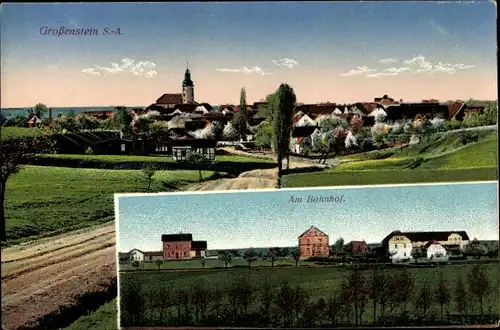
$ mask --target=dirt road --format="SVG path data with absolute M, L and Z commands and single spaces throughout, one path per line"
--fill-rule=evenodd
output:
M 116 277 L 115 234 L 114 222 L 102 226 L 29 243 L 29 245 L 11 247 L 2 250 L 2 329 L 39 328 L 47 324 L 47 316 L 51 315 L 57 317 L 61 312 L 75 307 L 82 295 L 102 294 L 112 288 Z
M 277 182 L 277 168 L 261 170 L 263 169 L 249 171 L 241 173 L 237 178 L 223 179 L 215 180 L 192 186 L 187 190 L 198 191 L 223 190 L 257 189 L 276 188 Z M 308 162 L 291 160 L 289 168 L 309 167 L 318 165 Z M 231 148 L 220 148 L 230 153 L 237 155 L 250 156 L 246 152 L 235 150 Z M 273 156 L 262 156 L 262 158 L 268 158 Z

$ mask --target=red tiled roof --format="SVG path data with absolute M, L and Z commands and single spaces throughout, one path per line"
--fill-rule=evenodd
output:
M 180 94 L 164 94 L 159 98 L 156 100 L 156 104 L 182 104 L 182 94 L 178 93 Z
M 296 123 L 299 122 L 302 117 L 302 115 L 298 114 L 297 114 L 293 117 L 292 122 L 294 124 Z
M 366 112 L 364 113 L 368 114 L 377 109 L 378 105 L 376 102 L 364 102 L 366 103 L 362 103 L 362 108 L 359 110 Z

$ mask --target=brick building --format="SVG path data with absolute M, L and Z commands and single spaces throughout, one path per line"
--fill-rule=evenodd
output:
M 181 260 L 186 259 L 201 258 L 205 257 L 206 252 L 207 248 L 207 241 L 193 241 L 192 234 L 187 234 L 181 233 L 179 234 L 172 234 L 162 235 L 163 253 L 163 260 Z
M 311 226 L 309 229 L 299 236 L 299 241 L 300 257 L 303 259 L 311 257 L 329 257 L 329 237 L 323 232 L 314 226 Z

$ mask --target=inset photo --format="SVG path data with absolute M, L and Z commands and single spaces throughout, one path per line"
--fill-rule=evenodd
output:
M 115 194 L 119 296 L 119 323 L 122 328 L 162 326 L 173 327 L 320 327 L 495 324 L 498 320 L 499 240 L 497 194 L 498 184 L 494 182 L 292 189 L 249 191 L 190 192 L 157 194 Z

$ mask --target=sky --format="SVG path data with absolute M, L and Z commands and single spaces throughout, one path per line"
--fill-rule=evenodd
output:
M 238 104 L 242 86 L 246 89 L 248 103 L 262 100 L 282 83 L 288 83 L 294 90 L 300 103 L 371 101 L 386 94 L 397 100 L 418 101 L 425 99 L 497 99 L 496 34 L 496 6 L 488 1 L 464 2 L 325 2 L 153 3 L 1 4 L 1 108 L 26 107 L 41 102 L 53 107 L 88 106 L 149 105 L 164 93 L 182 93 L 181 84 L 188 61 L 195 87 L 195 101 L 213 104 Z M 98 35 L 57 35 L 60 29 L 94 29 Z M 106 28 L 114 33 L 104 34 Z
M 499 232 L 497 194 L 498 182 L 485 183 L 413 185 L 399 186 L 369 186 L 311 189 L 285 189 L 270 191 L 257 191 L 156 194 L 131 195 L 118 197 L 117 210 L 117 242 L 119 251 L 126 252 L 134 248 L 146 251 L 158 251 L 162 249 L 161 234 L 191 233 L 194 240 L 207 240 L 208 249 L 258 248 L 279 246 L 284 247 L 296 246 L 300 235 L 313 225 L 329 235 L 330 245 L 341 236 L 347 242 L 353 240 L 364 240 L 369 243 L 378 243 L 393 230 L 410 231 L 442 231 L 465 230 L 471 238 L 482 240 L 499 240 Z M 333 196 L 338 198 L 339 202 L 307 203 L 308 197 Z M 295 202 L 302 197 L 302 203 Z

